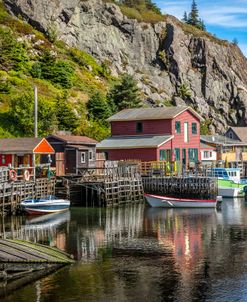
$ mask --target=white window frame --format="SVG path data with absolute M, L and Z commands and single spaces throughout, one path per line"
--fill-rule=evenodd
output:
M 210 157 L 210 151 L 206 150 L 204 152 L 203 150 L 203 155 L 204 159 L 209 159 Z
M 189 142 L 189 123 L 188 122 L 184 122 L 184 142 L 187 143 Z
M 93 161 L 94 160 L 93 155 L 93 151 L 91 150 L 89 150 L 89 161 Z
M 81 152 L 81 163 L 86 163 L 86 152 Z

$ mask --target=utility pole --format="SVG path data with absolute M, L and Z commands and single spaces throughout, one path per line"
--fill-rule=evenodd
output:
M 35 86 L 34 89 L 34 133 L 36 139 L 38 136 L 38 93 L 37 86 Z
M 37 86 L 34 86 L 34 137 L 37 138 L 38 136 L 38 93 Z M 34 182 L 36 179 L 36 171 L 35 162 L 36 160 L 34 152 L 33 154 L 33 174 Z

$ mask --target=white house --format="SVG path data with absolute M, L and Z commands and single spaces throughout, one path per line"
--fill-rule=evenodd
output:
M 200 147 L 201 153 L 201 158 L 202 164 L 215 164 L 217 160 L 217 152 L 215 147 L 202 143 L 201 143 Z

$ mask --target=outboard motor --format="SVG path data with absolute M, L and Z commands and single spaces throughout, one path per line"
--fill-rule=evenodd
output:
M 244 186 L 243 190 L 245 198 L 246 203 L 247 201 L 247 186 Z

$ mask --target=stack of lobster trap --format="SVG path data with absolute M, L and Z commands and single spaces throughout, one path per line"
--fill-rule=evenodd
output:
M 38 168 L 40 169 L 30 167 L 26 168 L 19 168 L 17 169 L 5 167 L 0 167 L 0 214 L 3 215 L 9 212 L 14 213 L 18 211 L 21 202 L 28 198 L 42 198 L 49 195 L 54 195 L 55 191 L 55 183 L 56 181 L 54 177 L 48 177 L 47 174 L 42 172 L 42 167 Z

